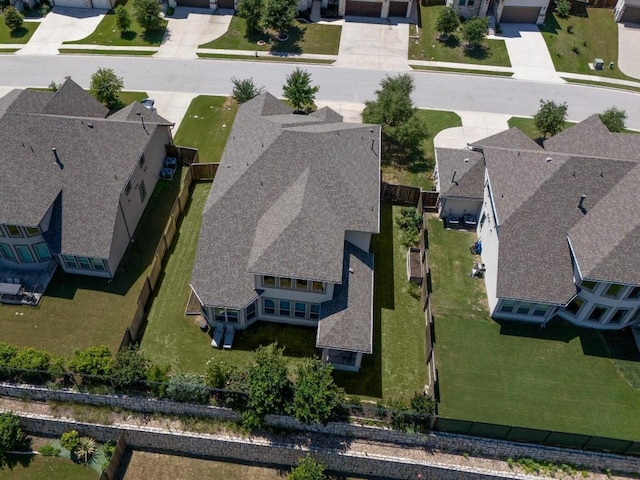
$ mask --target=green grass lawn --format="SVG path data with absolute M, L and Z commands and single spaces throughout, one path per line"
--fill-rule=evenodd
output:
M 167 24 L 167 20 L 162 20 L 161 26 L 161 30 L 145 33 L 144 31 L 135 20 L 133 8 L 133 0 L 125 0 L 124 3 L 120 0 L 117 4 L 124 4 L 129 13 L 132 20 L 130 31 L 121 34 L 116 25 L 116 18 L 114 10 L 109 10 L 93 33 L 81 40 L 66 42 L 63 44 L 88 44 L 122 46 L 158 46 L 161 44 Z
M 154 55 L 157 51 L 137 50 L 108 50 L 86 49 L 81 49 L 59 48 L 59 53 L 68 54 L 100 55 L 123 56 L 149 56 Z
M 385 182 L 420 187 L 426 190 L 430 190 L 432 185 L 432 175 L 435 162 L 435 156 L 433 142 L 433 138 L 441 131 L 445 129 L 462 125 L 460 117 L 456 114 L 452 112 L 433 110 L 419 110 L 418 114 L 423 121 L 427 126 L 429 133 L 429 137 L 424 141 L 423 145 L 424 157 L 414 161 L 408 161 L 407 165 L 394 163 L 383 163 L 382 168 L 382 178 Z
M 24 22 L 22 27 L 13 31 L 10 30 L 5 24 L 3 15 L 0 15 L 0 44 L 23 44 L 27 43 L 40 24 L 39 22 Z
M 508 322 L 502 325 L 489 318 L 483 281 L 467 277 L 473 260 L 468 248 L 475 236 L 471 233 L 445 230 L 441 222 L 434 218 L 429 221 L 429 255 L 433 281 L 432 307 L 435 320 L 435 343 L 440 395 L 439 414 L 446 418 L 460 419 L 636 440 L 640 440 L 640 391 L 639 387 L 640 357 L 629 332 L 608 334 L 577 328 L 559 321 L 552 321 L 545 329 Z
M 534 140 L 542 139 L 543 135 L 536 127 L 535 123 L 533 118 L 519 117 L 511 117 L 508 121 L 509 128 L 515 127 L 519 129 L 529 137 Z M 561 131 L 575 124 L 575 122 L 566 122 Z
M 246 36 L 246 20 L 235 15 L 231 21 L 228 31 L 221 37 L 211 42 L 199 46 L 199 48 L 238 50 L 267 51 L 290 53 L 318 54 L 337 55 L 341 36 L 341 26 L 309 24 L 296 21 L 293 27 L 288 30 L 289 39 L 283 42 L 278 41 L 276 37 L 266 33 L 255 35 Z M 264 45 L 256 44 L 260 40 L 265 41 Z
M 436 21 L 440 12 L 445 6 L 426 6 L 420 5 L 420 21 L 419 40 L 409 38 L 409 60 L 421 60 L 503 66 L 507 67 L 511 66 L 504 40 L 485 40 L 482 48 L 478 47 L 474 50 L 468 51 L 463 49 L 463 41 L 459 30 L 450 36 L 449 41 L 443 42 L 437 39 L 438 33 L 435 27 Z M 410 34 L 414 35 L 414 29 L 410 29 Z
M 198 96 L 191 103 L 186 113 L 174 140 L 177 145 L 187 146 L 199 149 L 199 159 L 201 163 L 214 162 L 219 162 L 238 108 L 237 103 L 229 97 L 215 96 Z
M 159 239 L 178 191 L 179 175 L 170 183 L 163 181 L 158 183 L 135 233 L 136 240 L 128 249 L 112 282 L 104 279 L 68 274 L 58 269 L 37 308 L 0 305 L 0 323 L 2 327 L 2 341 L 22 346 L 30 346 L 63 355 L 70 355 L 77 349 L 95 345 L 107 344 L 114 352 L 119 346 L 125 329 L 130 323 L 137 306 L 137 300 L 150 265 Z
M 0 477 L 4 480 L 97 480 L 98 474 L 91 468 L 77 464 L 68 459 L 57 457 L 47 457 L 40 455 L 9 455 L 5 464 L 0 469 Z
M 634 80 L 621 72 L 618 67 L 618 28 L 613 18 L 613 10 L 602 8 L 587 8 L 585 16 L 571 16 L 565 20 L 552 13 L 548 14 L 544 24 L 540 27 L 555 67 L 557 71 L 596 75 L 607 77 Z M 602 58 L 605 63 L 605 69 L 601 71 L 591 70 L 588 64 L 596 58 Z M 614 62 L 615 66 L 612 70 L 608 68 L 609 62 Z M 573 25 L 572 33 L 568 32 L 568 25 Z

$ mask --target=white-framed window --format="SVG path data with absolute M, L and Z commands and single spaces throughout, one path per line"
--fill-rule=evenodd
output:
M 306 280 L 300 279 L 296 279 L 295 282 L 295 289 L 298 290 L 304 291 L 308 291 L 309 287 L 309 282 Z
M 8 236 L 14 238 L 19 238 L 24 236 L 20 227 L 15 225 L 6 225 L 7 233 L 8 231 Z
M 282 289 L 292 289 L 293 285 L 293 279 L 288 277 L 279 277 L 278 280 L 278 287 Z
M 262 279 L 262 286 L 268 288 L 275 288 L 277 285 L 275 276 L 263 276 Z
M 268 298 L 263 298 L 262 301 L 264 315 L 316 320 L 319 319 L 320 313 L 320 305 L 312 303 L 287 300 L 280 300 Z
M 91 270 L 91 261 L 88 257 L 78 256 L 76 257 L 80 269 Z
M 266 315 L 275 315 L 276 309 L 276 304 L 275 300 L 265 298 L 264 300 L 263 298 L 263 313 Z
M 638 286 L 634 287 L 633 287 L 627 296 L 627 299 L 640 299 L 640 287 Z
M 4 229 L 3 228 L 1 224 L 0 226 L 0 237 L 5 237 Z
M 99 271 L 106 271 L 105 263 L 104 260 L 96 258 L 91 258 L 91 263 L 94 270 Z
M 612 283 L 606 290 L 604 295 L 611 298 L 618 298 L 621 294 L 625 288 L 625 286 L 620 284 L 618 284 Z
M 251 304 L 245 309 L 246 321 L 249 321 L 255 318 L 257 314 L 256 311 L 256 302 L 254 302 Z
M 28 237 L 39 235 L 41 232 L 41 231 L 39 227 L 25 227 L 25 230 Z
M 617 309 L 613 314 L 608 322 L 610 324 L 619 324 L 624 323 L 625 320 L 630 311 L 630 309 Z
M 307 304 L 304 302 L 295 302 L 294 305 L 294 316 L 297 318 L 306 318 L 307 316 Z
M 520 302 L 517 309 L 517 313 L 519 314 L 528 315 L 532 305 L 530 302 Z
M 588 317 L 587 318 L 588 321 L 596 322 L 600 322 L 606 315 L 609 308 L 605 306 L 599 305 L 595 305 Z
M 535 304 L 532 314 L 534 316 L 545 316 L 548 310 L 548 306 L 543 304 Z
M 503 300 L 501 304 L 500 311 L 506 313 L 512 313 L 515 307 L 516 303 L 515 301 L 511 300 Z
M 62 255 L 62 258 L 64 263 L 66 267 L 76 269 L 78 268 L 78 264 L 75 256 L 71 255 Z
M 15 245 L 15 249 L 21 262 L 24 263 L 35 263 L 35 258 L 28 245 Z
M 269 288 L 277 288 L 290 290 L 293 289 L 300 291 L 305 291 L 315 293 L 325 293 L 326 289 L 326 283 L 324 282 L 313 281 L 288 277 L 279 277 L 267 275 L 263 275 L 261 278 L 262 287 Z
M 278 315 L 281 316 L 291 316 L 291 303 L 293 302 L 286 300 L 280 300 L 279 303 Z
M 575 297 L 565 308 L 566 312 L 573 316 L 577 316 L 581 308 L 584 304 L 585 302 L 582 298 L 578 297 Z
M 33 245 L 33 249 L 39 262 L 50 260 L 52 256 L 46 243 L 43 242 Z
M 320 316 L 320 305 L 318 304 L 311 304 L 309 305 L 310 309 L 309 318 L 314 320 L 318 320 Z
M 591 292 L 593 292 L 597 285 L 597 283 L 593 281 L 585 280 L 584 279 L 581 283 L 580 287 Z
M 10 245 L 4 243 L 0 243 L 0 252 L 3 258 L 10 261 L 17 262 L 16 256 L 15 255 Z

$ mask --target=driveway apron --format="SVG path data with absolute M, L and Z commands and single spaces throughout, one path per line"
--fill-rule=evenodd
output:
M 627 75 L 633 77 L 640 79 L 640 25 L 636 24 L 626 24 L 618 23 L 618 42 L 619 46 L 618 57 L 618 66 L 621 71 Z

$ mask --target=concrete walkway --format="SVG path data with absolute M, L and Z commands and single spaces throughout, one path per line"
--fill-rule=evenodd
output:
M 452 148 L 459 149 L 466 148 L 468 144 L 508 129 L 509 127 L 507 122 L 511 115 L 498 114 L 481 112 L 459 111 L 455 111 L 461 118 L 463 126 L 450 128 L 439 132 L 434 139 L 434 148 Z
M 178 92 L 171 92 L 147 91 L 149 98 L 153 98 L 155 101 L 155 106 L 159 115 L 170 121 L 175 123 L 173 134 L 175 135 L 184 117 L 191 102 L 197 95 L 197 94 Z
M 626 75 L 640 79 L 640 25 L 636 24 L 626 24 L 618 23 L 618 68 Z
M 85 38 L 95 30 L 105 14 L 107 10 L 97 9 L 88 9 L 55 7 L 48 15 L 41 20 L 40 25 L 27 44 L 16 53 L 23 55 L 57 55 L 61 44 L 65 41 L 73 41 Z
M 209 42 L 224 35 L 228 29 L 233 13 L 213 13 L 208 9 L 201 9 L 185 7 L 176 7 L 172 17 L 167 17 L 168 24 L 162 44 L 155 56 L 169 58 L 197 58 L 196 52 L 199 45 Z

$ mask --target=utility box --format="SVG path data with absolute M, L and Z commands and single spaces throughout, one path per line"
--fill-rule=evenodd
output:
M 599 58 L 595 58 L 593 63 L 595 71 L 596 70 L 603 70 L 604 68 L 604 60 Z

